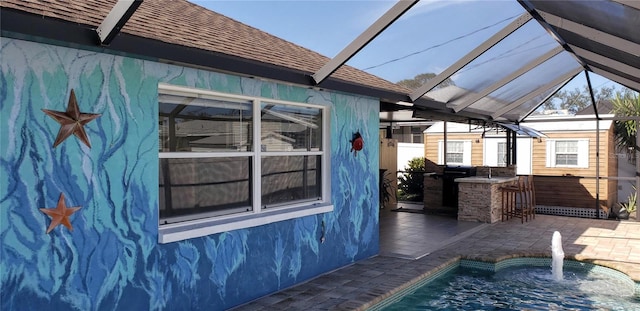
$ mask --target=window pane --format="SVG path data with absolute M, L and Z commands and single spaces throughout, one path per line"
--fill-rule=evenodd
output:
M 504 142 L 499 142 L 497 146 L 498 148 L 497 161 L 497 165 L 500 166 L 506 166 L 506 143 Z
M 556 144 L 556 153 L 577 153 L 578 151 L 578 142 L 576 141 L 557 141 Z
M 160 191 L 160 224 L 190 219 L 190 215 L 199 214 L 223 215 L 251 210 L 251 157 L 230 157 L 228 158 L 204 158 L 174 159 L 164 158 L 160 159 L 160 173 L 159 177 Z M 202 215 L 198 215 L 192 218 L 202 218 Z
M 262 176 L 261 180 L 262 190 L 262 206 L 267 206 L 298 201 L 315 200 L 321 199 L 321 156 L 317 155 L 311 156 L 271 156 L 262 158 Z
M 447 153 L 447 162 L 450 163 L 462 163 L 463 161 L 463 154 L 461 153 Z
M 159 98 L 160 122 L 159 126 L 160 144 L 160 152 L 196 152 L 251 151 L 252 139 L 252 104 L 246 101 L 240 102 L 218 99 L 211 99 L 160 94 Z
M 450 153 L 463 153 L 464 151 L 464 147 L 463 142 L 457 141 L 453 141 L 455 142 L 447 142 L 447 152 Z
M 411 137 L 413 137 L 411 142 L 414 143 L 423 143 L 423 134 L 413 134 L 413 136 Z
M 262 151 L 317 151 L 321 150 L 322 116 L 322 111 L 318 108 L 266 103 L 261 108 L 262 115 L 261 132 L 261 145 Z
M 578 163 L 577 158 L 577 154 L 559 154 L 557 155 L 556 156 L 556 165 L 577 165 Z

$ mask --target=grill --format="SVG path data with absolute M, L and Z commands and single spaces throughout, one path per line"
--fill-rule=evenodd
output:
M 466 166 L 446 166 L 443 172 L 443 182 L 442 201 L 442 205 L 448 207 L 458 207 L 458 184 L 454 182 L 455 179 L 464 177 L 475 176 L 476 174 L 476 167 Z

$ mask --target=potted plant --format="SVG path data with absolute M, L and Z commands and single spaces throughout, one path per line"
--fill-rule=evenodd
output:
M 619 203 L 619 209 L 616 213 L 616 218 L 621 219 L 628 219 L 631 213 L 635 212 L 637 207 L 637 191 L 635 186 L 634 184 L 632 193 L 628 196 L 628 201 L 626 202 Z

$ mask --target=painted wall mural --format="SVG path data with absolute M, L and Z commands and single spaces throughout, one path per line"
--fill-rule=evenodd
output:
M 378 250 L 378 148 L 362 148 L 354 158 L 351 143 L 344 139 L 359 130 L 364 141 L 375 141 L 378 135 L 378 103 L 374 99 L 315 90 L 125 57 L 6 38 L 2 38 L 0 66 L 0 310 L 221 310 L 243 303 L 375 254 Z M 331 138 L 331 168 L 333 212 L 166 244 L 158 244 L 158 102 L 157 86 L 160 82 L 232 93 L 331 106 Z M 56 143 L 60 127 L 43 110 L 66 111 L 72 89 L 81 110 L 101 115 L 83 127 L 91 143 L 72 138 Z M 58 225 L 45 232 L 53 220 L 39 209 L 60 205 L 61 193 L 65 207 L 83 207 L 70 217 L 74 230 Z

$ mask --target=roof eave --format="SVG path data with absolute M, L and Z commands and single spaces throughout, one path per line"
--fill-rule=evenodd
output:
M 95 27 L 42 16 L 4 7 L 0 12 L 2 36 L 90 50 L 119 55 L 126 55 L 168 63 L 172 63 L 200 68 L 207 68 L 211 70 L 267 79 L 316 88 L 343 92 L 377 98 L 383 101 L 395 102 L 408 100 L 408 95 L 399 92 L 371 87 L 330 77 L 320 85 L 315 85 L 311 77 L 312 73 L 243 58 L 231 55 L 194 48 L 141 37 L 121 32 L 108 46 L 100 45 L 100 41 L 95 31 Z

